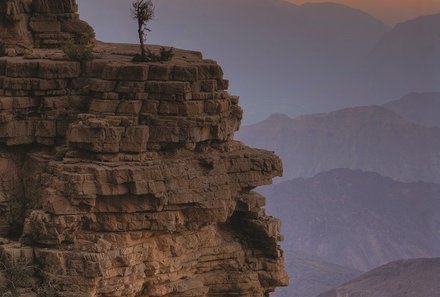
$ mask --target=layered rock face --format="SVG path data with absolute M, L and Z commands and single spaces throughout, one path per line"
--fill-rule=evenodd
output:
M 69 42 L 88 41 L 94 38 L 94 31 L 87 23 L 80 20 L 77 11 L 78 8 L 75 0 L 0 0 L 0 55 L 6 54 L 10 56 L 22 55 L 33 48 L 54 48 L 62 46 Z
M 57 59 L 56 50 L 46 49 L 40 58 L 0 57 L 0 211 L 1 257 L 6 266 L 24 264 L 38 266 L 40 280 L 54 288 L 60 296 L 266 296 L 278 286 L 286 285 L 287 277 L 283 267 L 283 256 L 278 244 L 280 237 L 280 221 L 264 214 L 264 197 L 252 191 L 257 186 L 270 183 L 273 177 L 282 173 L 281 161 L 273 153 L 249 148 L 233 140 L 233 134 L 238 129 L 242 114 L 237 97 L 229 95 L 221 68 L 214 61 L 204 60 L 198 52 L 176 50 L 172 61 L 157 63 L 134 63 L 130 61 L 138 47 L 125 45 L 97 44 L 99 58 L 83 63 Z M 52 13 L 76 7 L 74 1 L 33 1 L 29 21 L 32 25 L 33 13 L 52 19 Z M 34 40 L 34 46 L 38 47 L 45 42 Z

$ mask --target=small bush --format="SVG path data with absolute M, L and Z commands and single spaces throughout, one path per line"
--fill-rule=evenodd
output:
M 9 281 L 13 283 L 15 287 L 18 287 L 22 288 L 31 287 L 33 283 L 33 276 L 35 272 L 35 268 L 33 266 L 17 265 L 6 269 L 6 276 Z
M 168 49 L 164 48 L 166 47 L 161 47 L 159 54 L 157 54 L 153 53 L 150 49 L 147 49 L 146 52 L 145 56 L 139 55 L 134 56 L 133 61 L 134 62 L 160 62 L 167 61 L 171 60 L 174 55 L 174 51 L 172 47 Z
M 5 279 L 4 283 L 0 289 L 1 295 L 17 297 L 18 296 L 17 289 L 20 288 L 31 288 L 34 284 L 34 280 L 35 268 L 34 266 L 18 264 L 10 267 L 5 265 L 1 262 L 0 269 L 2 274 Z
M 52 281 L 50 280 L 48 280 L 33 290 L 36 292 L 36 293 L 38 297 L 57 297 L 59 296 L 58 292 L 59 290 L 59 286 Z
M 93 59 L 93 53 L 94 45 L 88 42 L 78 42 L 76 43 L 72 41 L 70 41 L 65 45 L 64 50 L 63 48 L 64 53 L 69 60 L 82 62 L 83 61 L 89 61 Z

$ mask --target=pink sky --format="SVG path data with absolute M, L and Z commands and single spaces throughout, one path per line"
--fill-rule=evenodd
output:
M 343 4 L 363 10 L 369 13 L 387 23 L 392 24 L 414 18 L 418 16 L 431 14 L 440 13 L 440 0 L 328 0 L 330 1 L 322 0 L 287 0 L 289 1 L 298 4 L 309 2 L 334 2 Z

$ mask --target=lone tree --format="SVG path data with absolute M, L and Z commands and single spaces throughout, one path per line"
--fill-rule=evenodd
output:
M 152 20 L 154 16 L 154 6 L 151 0 L 137 0 L 132 3 L 131 14 L 133 19 L 137 20 L 138 28 L 138 37 L 140 42 L 141 54 L 142 60 L 146 60 L 147 53 L 144 46 L 145 41 L 147 36 L 147 32 L 151 31 L 147 26 L 148 22 Z

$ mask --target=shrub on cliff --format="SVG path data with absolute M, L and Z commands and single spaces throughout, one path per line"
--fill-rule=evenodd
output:
M 66 44 L 63 49 L 64 53 L 65 54 L 67 59 L 74 61 L 89 61 L 93 59 L 93 45 L 88 43 L 76 42 L 71 41 Z
M 154 62 L 169 61 L 174 56 L 174 52 L 172 47 L 168 49 L 164 48 L 166 47 L 161 47 L 159 54 L 153 53 L 150 49 L 146 49 L 146 53 L 145 56 L 140 55 L 136 55 L 133 59 L 133 62 Z
M 70 43 L 65 46 L 64 51 L 65 54 L 68 59 L 74 61 L 88 61 L 93 59 L 93 46 L 87 45 L 86 45 Z
M 0 292 L 1 296 L 19 296 L 19 293 L 16 291 L 20 288 L 29 288 L 33 286 L 34 282 L 33 278 L 35 271 L 35 267 L 26 265 L 19 264 L 12 266 L 8 266 L 0 262 Z

